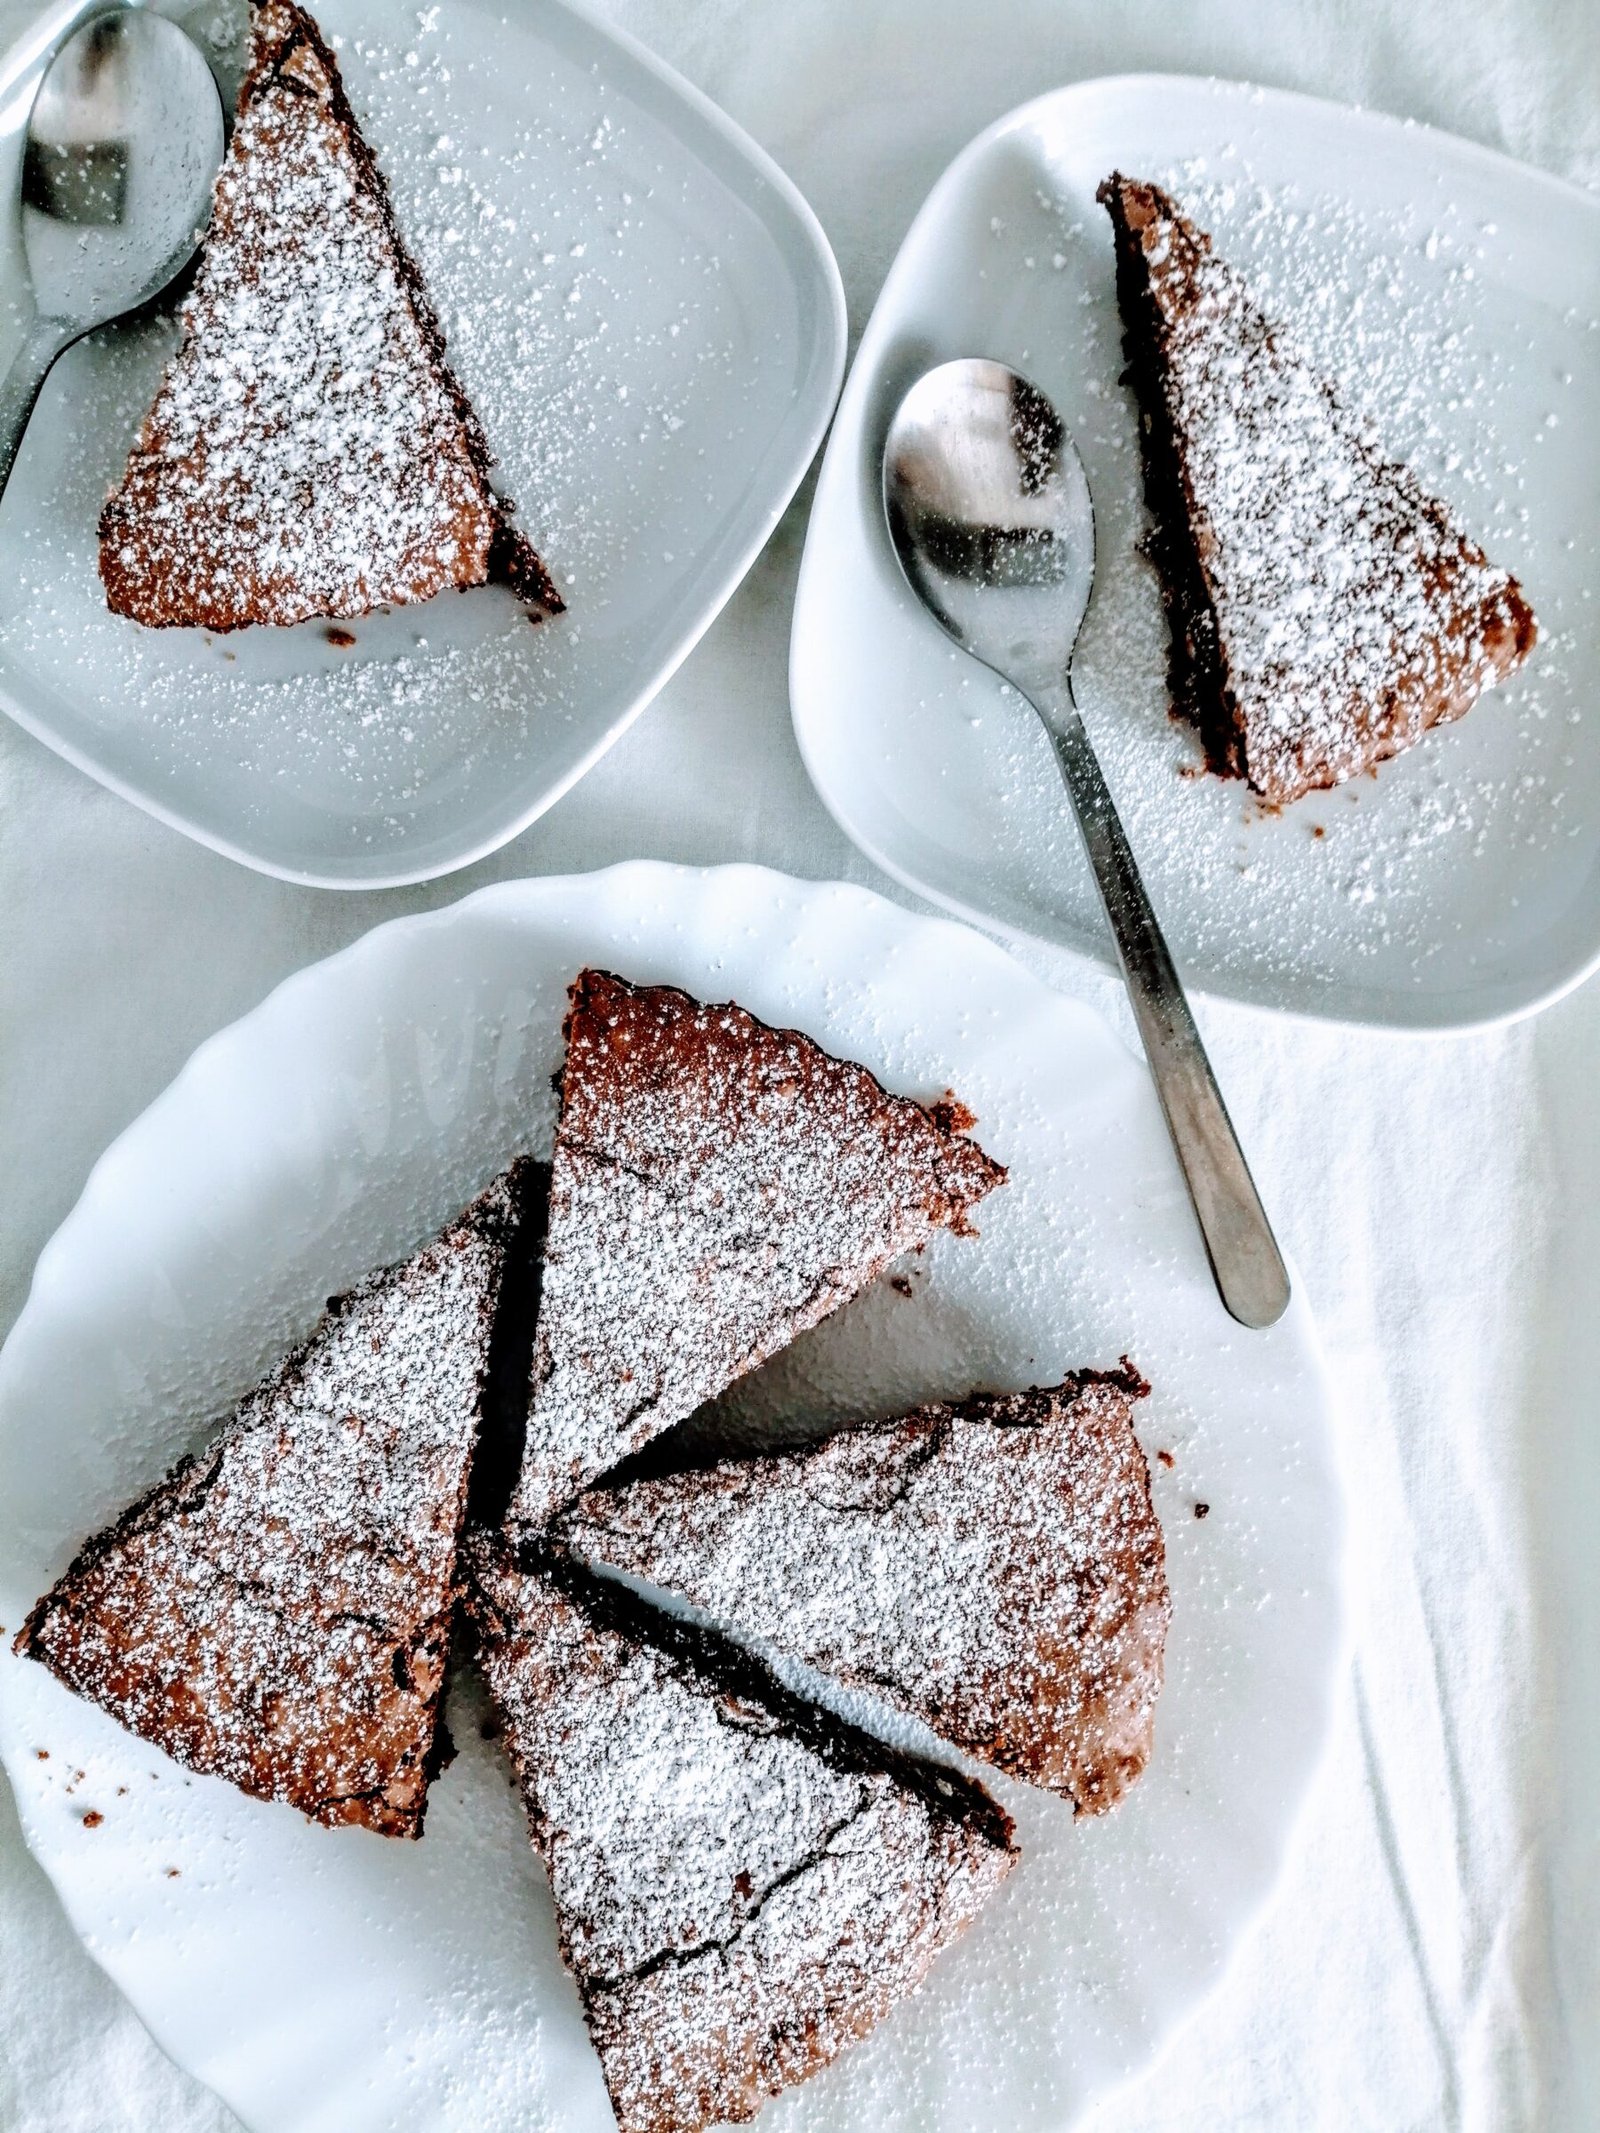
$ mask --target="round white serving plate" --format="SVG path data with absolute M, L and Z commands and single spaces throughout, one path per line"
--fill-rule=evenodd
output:
M 1600 747 L 1595 746 L 1600 625 L 1591 519 L 1600 484 L 1600 198 L 1480 148 L 1419 126 L 1249 85 L 1155 76 L 1080 82 L 1015 110 L 969 144 L 929 194 L 884 285 L 844 391 L 815 497 L 794 617 L 790 676 L 796 735 L 819 794 L 854 841 L 893 876 L 962 917 L 1109 961 L 1110 941 L 1043 731 L 992 676 L 949 645 L 900 580 L 883 524 L 878 471 L 889 414 L 921 369 L 959 355 L 999 357 L 1034 378 L 1059 406 L 1086 462 L 1097 515 L 1097 586 L 1074 667 L 1074 684 L 1177 958 L 1194 988 L 1278 1009 L 1415 1031 L 1459 1027 L 1528 1012 L 1577 982 L 1600 958 Z M 1169 183 L 1343 386 L 1388 450 L 1406 460 L 1527 588 L 1544 636 L 1525 672 L 1371 778 L 1266 815 L 1239 783 L 1197 776 L 1198 744 L 1168 716 L 1164 629 L 1154 575 L 1137 553 L 1144 524 L 1134 405 L 1125 388 L 1109 222 L 1093 193 L 1115 168 Z
M 39 1263 L 29 1301 L 0 1357 L 0 1618 L 10 1632 L 84 1537 L 155 1480 L 340 1287 L 437 1226 L 518 1148 L 548 1146 L 565 987 L 587 961 L 748 1005 L 928 1098 L 954 1087 L 1011 1179 L 984 1207 L 978 1242 L 941 1237 L 913 1267 L 910 1299 L 884 1283 L 771 1365 L 757 1401 L 792 1416 L 874 1412 L 984 1384 L 1021 1385 L 1131 1353 L 1156 1386 L 1140 1414 L 1166 1531 L 1175 1611 L 1153 1766 L 1123 1807 L 1103 1821 L 1077 1822 L 1056 1799 L 993 1779 L 1017 1820 L 1025 1860 L 993 1907 L 871 2039 L 762 2115 L 771 2129 L 1058 2133 L 1096 2093 L 1137 2069 L 1213 1982 L 1271 1886 L 1319 1755 L 1341 1648 L 1340 1499 L 1327 1391 L 1304 1298 L 1266 1335 L 1235 1327 L 1217 1301 L 1146 1073 L 1097 1015 L 1050 992 L 971 931 L 908 914 L 865 892 L 742 867 L 697 871 L 635 862 L 597 875 L 493 887 L 437 914 L 394 922 L 291 980 L 198 1052 L 165 1094 L 109 1149 Z M 253 2133 L 364 2133 L 403 2128 L 601 2133 L 612 2122 L 507 1770 L 459 1689 L 453 1713 L 461 1753 L 436 1783 L 419 1845 L 320 1827 L 174 1766 L 8 1649 L 0 1667 L 0 1746 L 27 1834 L 81 1935 L 172 2056 L 223 2095 Z
M 842 287 L 821 227 L 777 165 L 704 97 L 637 45 L 558 0 L 455 0 L 404 9 L 387 0 L 316 0 L 352 97 L 446 331 L 450 357 L 481 417 L 504 484 L 567 598 L 568 614 L 534 630 L 508 592 L 484 588 L 353 622 L 354 645 L 330 643 L 324 623 L 229 633 L 147 629 L 107 611 L 97 569 L 96 522 L 178 335 L 170 319 L 120 327 L 69 350 L 46 387 L 0 513 L 0 707 L 77 766 L 177 828 L 251 866 L 301 883 L 373 889 L 464 867 L 524 829 L 599 758 L 670 676 L 753 563 L 815 451 L 836 398 L 846 338 Z M 0 61 L 0 186 L 16 184 L 32 88 L 61 34 L 103 0 L 64 0 Z M 243 0 L 162 0 L 197 35 L 243 17 Z M 0 238 L 0 320 L 26 282 L 19 241 Z M 0 322 L 0 361 L 18 329 Z

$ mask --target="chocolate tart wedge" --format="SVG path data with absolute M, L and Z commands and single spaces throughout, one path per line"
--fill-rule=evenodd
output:
M 574 1974 L 621 2133 L 686 2133 L 751 2116 L 768 2096 L 806 2078 L 882 2020 L 993 1893 L 1015 1863 L 1010 1819 L 973 1781 L 889 1749 L 787 1692 L 750 1656 L 538 1551 L 519 1557 L 477 1535 L 467 1544 L 468 1602 L 482 1662 L 524 1794 L 535 1844 L 548 1868 L 563 1953 Z
M 1289 335 L 1264 314 L 1242 279 L 1164 190 L 1115 173 L 1098 189 L 1113 226 L 1128 378 L 1139 404 L 1146 499 L 1153 523 L 1146 547 L 1160 577 L 1169 627 L 1173 710 L 1197 729 L 1212 771 L 1241 779 L 1272 805 L 1342 782 L 1414 745 L 1433 725 L 1459 717 L 1525 660 L 1538 635 L 1534 615 L 1514 577 L 1495 565 L 1408 469 L 1385 457 Z
M 1095 1814 L 1115 1803 L 1147 1765 L 1170 1609 L 1163 1540 L 1131 1414 L 1149 1388 L 1129 1363 L 1114 1372 L 1081 1371 L 1057 1387 L 928 1406 L 892 1420 L 852 1425 L 798 1451 L 739 1458 L 588 1491 L 551 1528 L 551 1540 L 586 1560 L 672 1590 L 721 1623 L 919 1719 L 952 1745 Z
M 84 1548 L 26 1621 L 15 1646 L 176 1761 L 331 1824 L 356 1823 L 392 1836 L 419 1836 L 439 1739 L 440 1701 L 457 1590 L 456 1560 L 506 1252 L 534 1166 L 517 1164 L 418 1253 L 333 1300 L 313 1336 L 244 1400 L 206 1451 L 188 1459 Z
M 706 1005 L 671 987 L 637 986 L 602 971 L 585 970 L 572 987 L 525 1455 L 511 1520 L 533 1532 L 582 1487 L 847 1302 L 894 1261 L 943 1229 L 966 1230 L 970 1209 L 1006 1175 L 961 1129 L 968 1119 L 951 1100 L 927 1106 L 888 1093 L 866 1068 L 831 1056 L 802 1033 L 770 1027 L 734 1004 Z
M 184 625 L 218 631 L 318 617 L 344 619 L 494 581 L 510 587 L 535 619 L 561 612 L 563 601 L 490 478 L 491 454 L 476 415 L 448 363 L 439 322 L 395 222 L 386 183 L 360 131 L 332 52 L 310 15 L 289 0 L 262 0 L 253 8 L 249 62 L 195 285 L 184 310 L 184 334 L 100 522 L 99 566 L 110 609 L 151 627 Z

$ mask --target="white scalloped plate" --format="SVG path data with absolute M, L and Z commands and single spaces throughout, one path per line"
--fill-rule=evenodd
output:
M 109 1150 L 39 1263 L 30 1299 L 0 1358 L 0 1618 L 12 1629 L 79 1540 L 155 1479 L 335 1289 L 436 1225 L 519 1146 L 548 1142 L 564 988 L 585 960 L 743 1003 L 870 1064 L 895 1088 L 929 1096 L 954 1086 L 1012 1179 L 984 1208 L 979 1242 L 942 1238 L 919 1264 L 911 1300 L 884 1285 L 790 1351 L 771 1397 L 813 1411 L 873 1410 L 986 1382 L 1023 1383 L 1131 1352 L 1157 1387 L 1141 1419 L 1166 1525 L 1176 1607 L 1154 1764 L 1124 1807 L 1080 1826 L 1055 1799 L 997 1783 L 1018 1820 L 1025 1861 L 989 1914 L 871 2039 L 762 2114 L 769 2129 L 1045 2133 L 1140 2064 L 1213 1981 L 1270 1887 L 1321 1747 L 1340 1646 L 1340 1493 L 1318 1349 L 1303 1299 L 1270 1334 L 1244 1333 L 1219 1308 L 1145 1071 L 1094 1014 L 1049 992 L 981 937 L 849 889 L 739 867 L 698 872 L 636 862 L 595 876 L 493 887 L 441 913 L 394 922 L 284 984 L 250 1015 L 203 1046 L 167 1092 Z M 506 1768 L 457 1695 L 458 1757 L 436 1784 L 420 1845 L 325 1829 L 172 1766 L 33 1664 L 0 1662 L 0 1744 L 26 1830 L 80 1933 L 174 2058 L 220 2092 L 254 2133 L 366 2133 L 403 2128 L 600 2133 L 611 2121 Z
M 836 396 L 846 340 L 842 287 L 821 226 L 779 168 L 709 101 L 632 41 L 558 0 L 457 0 L 399 8 L 389 0 L 315 0 L 445 327 L 452 360 L 478 409 L 507 487 L 569 602 L 565 617 L 534 630 L 508 592 L 483 588 L 355 622 L 354 645 L 331 643 L 322 623 L 230 633 L 147 629 L 107 612 L 97 570 L 96 522 L 176 334 L 165 319 L 124 326 L 69 350 L 46 387 L 0 513 L 0 707 L 90 775 L 201 842 L 273 875 L 322 886 L 371 888 L 424 879 L 471 863 L 527 826 L 600 757 L 669 677 L 739 583 L 782 513 L 820 440 Z M 64 0 L 0 62 L 0 186 L 15 185 L 31 84 L 63 29 L 104 0 Z M 239 12 L 243 0 L 161 0 L 200 31 Z M 0 235 L 0 298 L 18 288 L 19 246 Z
M 852 365 L 817 486 L 796 601 L 790 670 L 795 733 L 817 790 L 848 835 L 890 874 L 957 915 L 1109 962 L 1110 940 L 1042 728 L 920 613 L 892 558 L 878 493 L 882 438 L 897 398 L 924 366 L 960 355 L 996 356 L 1035 378 L 1060 407 L 1087 467 L 1097 519 L 1097 584 L 1074 666 L 1075 686 L 1181 969 L 1196 989 L 1277 1009 L 1405 1029 L 1455 1028 L 1533 1010 L 1600 962 L 1600 751 L 1593 743 L 1600 633 L 1591 523 L 1600 481 L 1600 202 L 1593 194 L 1431 129 L 1285 92 L 1180 77 L 1130 76 L 1072 84 L 1009 113 L 964 149 L 929 194 L 890 271 Z M 1135 415 L 1125 388 L 1109 223 L 1093 192 L 1114 167 L 1169 182 L 1345 386 L 1349 398 L 1526 586 L 1544 633 L 1527 670 L 1380 772 L 1268 816 L 1238 783 L 1197 776 L 1199 748 L 1168 716 L 1164 630 L 1154 576 L 1137 552 L 1144 525 Z

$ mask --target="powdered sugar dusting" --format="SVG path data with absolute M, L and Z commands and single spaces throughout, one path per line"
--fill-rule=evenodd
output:
M 903 1420 L 842 1430 L 815 1448 L 591 1490 L 555 1528 L 555 1537 L 586 1560 L 669 1587 L 740 1636 L 758 1638 L 845 1684 L 878 1694 L 958 1747 L 1095 1811 L 1112 1805 L 1147 1763 L 1169 1606 L 1161 1534 L 1130 1412 L 1142 1383 L 1132 1372 L 1070 1380 L 1061 1389 L 922 1408 Z
M 879 1769 L 832 1758 L 789 1728 L 780 1703 L 728 1692 L 679 1653 L 625 1634 L 540 1575 L 514 1569 L 483 1549 L 474 1554 L 485 1667 L 523 1783 L 537 1844 L 549 1869 L 564 1954 L 574 1969 L 622 2133 L 663 2133 L 746 2116 L 768 2094 L 809 2074 L 883 2017 L 1005 1876 L 1013 1857 L 992 1834 Z
M 419 1833 L 454 1601 L 456 1548 L 511 1203 L 509 1182 L 502 1178 L 438 1238 L 398 1267 L 375 1274 L 333 1305 L 309 1341 L 243 1401 L 214 1445 L 176 1472 L 85 1550 L 30 1620 L 23 1646 L 131 1730 L 183 1761 L 327 1822 L 359 1821 L 393 1834 Z
M 640 988 L 591 970 L 573 988 L 525 1463 L 513 1515 L 536 1528 L 585 1482 L 691 1411 L 848 1300 L 896 1258 L 944 1227 L 961 1227 L 967 1211 L 1004 1173 L 944 1118 L 886 1092 L 867 1070 L 832 1058 L 799 1032 L 771 1030 L 735 1005 L 706 1007 L 669 988 Z
M 1082 453 L 1095 503 L 1098 571 L 1072 682 L 1175 955 L 1191 985 L 1298 1010 L 1423 1025 L 1506 1008 L 1581 959 L 1591 936 L 1600 755 L 1583 742 L 1600 604 L 1585 527 L 1600 418 L 1600 334 L 1579 206 L 1553 207 L 1536 183 L 1477 167 L 1445 145 L 1383 126 L 1384 152 L 1363 162 L 1364 121 L 1322 114 L 1306 139 L 1280 100 L 1213 84 L 1162 106 L 1158 127 L 1197 152 L 1152 170 L 1336 386 L 1346 407 L 1524 587 L 1541 625 L 1536 653 L 1511 683 L 1386 767 L 1273 816 L 1240 786 L 1201 776 L 1197 737 L 1170 717 L 1166 626 L 1145 540 L 1136 405 L 1125 383 L 1109 221 L 1092 197 L 1107 168 L 1063 103 L 979 159 L 896 316 L 913 338 L 936 316 L 942 352 L 980 345 L 1048 390 Z M 1100 954 L 1105 923 L 1045 735 L 1000 684 L 908 618 L 887 667 L 852 620 L 841 572 L 818 569 L 797 621 L 807 644 L 838 640 L 812 657 L 816 702 L 796 702 L 812 758 L 837 749 L 828 796 L 910 875 L 996 920 Z M 857 503 L 830 495 L 818 548 L 830 548 Z

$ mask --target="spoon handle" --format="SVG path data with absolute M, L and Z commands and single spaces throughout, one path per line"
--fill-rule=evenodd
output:
M 1249 1328 L 1266 1328 L 1281 1318 L 1290 1298 L 1288 1276 L 1103 773 L 1068 687 L 1052 692 L 1045 717 L 1113 932 L 1129 996 L 1175 1149 L 1189 1189 L 1222 1301 L 1232 1317 Z
M 0 498 L 4 495 L 30 419 L 47 375 L 66 344 L 60 322 L 41 316 L 34 319 L 0 383 Z

